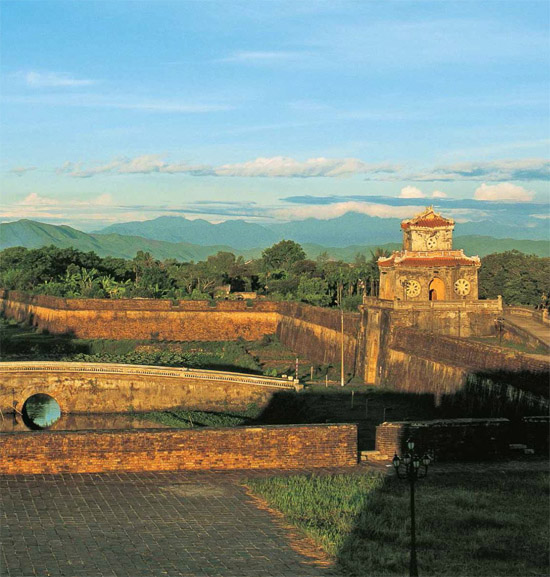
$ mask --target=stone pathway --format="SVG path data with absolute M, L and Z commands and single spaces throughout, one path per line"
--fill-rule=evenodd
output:
M 548 347 L 550 347 L 550 326 L 537 321 L 532 318 L 516 315 L 509 313 L 505 313 L 504 317 L 506 321 L 510 322 L 512 324 L 516 325 L 530 334 L 534 336 Z
M 2 545 L 0 571 L 1 577 L 59 576 L 78 577 L 155 577 L 160 576 L 289 577 L 335 575 L 333 571 L 294 551 L 289 545 L 287 530 L 268 512 L 257 508 L 233 474 L 183 473 L 105 474 L 0 477 L 0 533 Z
M 0 576 L 5 577 L 164 577 L 305 577 L 337 575 L 336 570 L 298 552 L 290 546 L 288 530 L 270 513 L 257 507 L 242 485 L 244 479 L 278 475 L 346 473 L 360 474 L 375 469 L 393 475 L 393 468 L 388 461 L 347 468 L 288 471 L 275 470 L 220 472 L 193 472 L 10 476 L 0 476 Z M 493 470 L 504 472 L 517 470 L 548 471 L 548 460 L 533 460 L 476 463 L 436 463 L 430 468 L 431 474 L 452 474 L 458 472 L 482 473 Z

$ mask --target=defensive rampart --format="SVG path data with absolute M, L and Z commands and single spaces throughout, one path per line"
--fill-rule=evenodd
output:
M 39 295 L 28 295 L 12 291 L 5 291 L 2 300 L 2 310 L 7 317 L 32 324 L 38 328 L 58 334 L 68 333 L 80 338 L 103 339 L 152 339 L 182 341 L 234 340 L 241 338 L 248 340 L 258 340 L 265 334 L 272 334 L 276 332 L 279 316 L 276 303 L 266 302 L 248 302 L 218 301 L 212 307 L 208 301 L 179 301 L 144 299 L 69 299 Z
M 117 364 L 84 363 L 12 362 L 0 364 L 0 408 L 4 413 L 16 409 L 21 411 L 24 403 L 29 397 L 37 393 L 46 393 L 56 400 L 64 413 L 114 413 L 127 411 L 131 408 L 135 411 L 161 410 L 179 406 L 185 406 L 199 410 L 215 411 L 226 410 L 242 411 L 252 404 L 262 407 L 267 405 L 276 390 L 294 390 L 298 385 L 283 379 L 214 371 Z
M 5 315 L 55 333 L 70 333 L 83 338 L 189 340 L 256 340 L 267 334 L 277 333 L 281 342 L 296 352 L 320 363 L 339 363 L 343 344 L 346 373 L 359 376 L 367 383 L 395 386 L 409 391 L 451 393 L 463 386 L 465 377 L 473 369 L 488 368 L 488 363 L 514 371 L 539 370 L 525 355 L 507 355 L 502 350 L 486 348 L 465 339 L 471 336 L 497 335 L 498 320 L 502 313 L 502 301 L 432 301 L 423 303 L 366 298 L 359 313 L 344 313 L 343 334 L 341 311 L 285 302 L 177 301 L 145 299 L 110 300 L 106 299 L 66 299 L 4 291 L 1 295 L 1 306 Z
M 139 471 L 262 469 L 351 466 L 357 464 L 357 426 L 350 424 L 331 424 L 327 425 L 302 425 L 183 430 L 172 429 L 168 430 L 154 429 L 135 431 L 44 431 L 29 433 L 0 433 L 0 474 L 41 474 Z

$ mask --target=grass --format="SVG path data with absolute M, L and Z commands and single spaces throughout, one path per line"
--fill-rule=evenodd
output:
M 446 576 L 453 577 L 548 575 L 549 524 L 548 519 L 548 474 L 519 472 L 458 473 L 446 475 L 432 474 L 418 483 L 416 493 L 418 562 L 420 575 Z M 353 575 L 408 575 L 409 547 L 409 496 L 407 482 L 393 478 L 385 478 L 374 472 L 360 475 L 298 476 L 293 477 L 249 480 L 247 484 L 252 491 L 284 514 L 288 521 L 302 530 L 324 549 L 346 573 Z
M 470 337 L 470 340 L 493 346 L 511 350 L 511 351 L 532 354 L 547 355 L 548 352 L 542 345 L 537 347 L 528 345 L 528 344 L 504 338 L 505 339 L 500 339 L 497 337 Z
M 201 411 L 196 411 L 178 408 L 165 411 L 153 411 L 141 413 L 133 413 L 132 416 L 138 419 L 155 423 L 160 423 L 175 428 L 221 427 L 233 427 L 245 425 L 251 423 L 258 415 L 260 411 L 256 405 L 250 405 L 246 411 L 241 413 L 224 413 Z

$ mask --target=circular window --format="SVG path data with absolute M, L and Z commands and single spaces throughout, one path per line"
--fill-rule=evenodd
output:
M 61 414 L 60 406 L 54 398 L 47 394 L 39 393 L 28 398 L 23 405 L 22 415 L 25 425 L 30 428 L 36 430 L 49 428 L 60 418 Z

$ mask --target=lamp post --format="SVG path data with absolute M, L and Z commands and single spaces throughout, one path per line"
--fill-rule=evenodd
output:
M 409 438 L 407 442 L 408 453 L 401 457 L 395 454 L 392 463 L 399 479 L 408 479 L 410 487 L 410 503 L 411 525 L 410 566 L 409 571 L 410 577 L 418 577 L 418 571 L 416 553 L 416 538 L 415 515 L 415 482 L 419 479 L 426 477 L 428 469 L 432 459 L 427 453 L 421 457 L 414 452 L 414 441 Z

